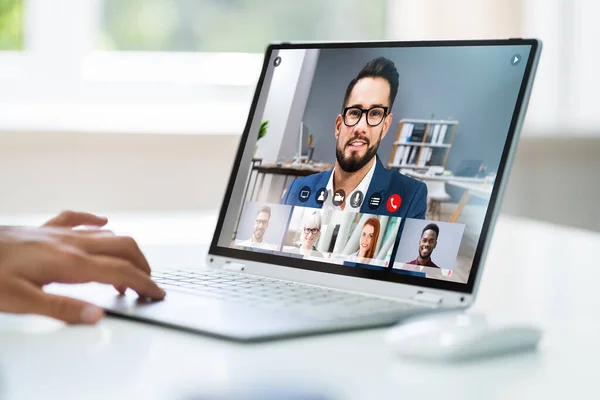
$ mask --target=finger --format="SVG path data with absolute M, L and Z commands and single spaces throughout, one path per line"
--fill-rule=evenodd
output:
M 164 298 L 166 293 L 151 279 L 149 275 L 139 270 L 131 263 L 125 260 L 108 256 L 93 256 L 98 267 L 94 271 L 98 275 L 97 282 L 112 284 L 117 287 L 117 290 L 122 289 L 124 294 L 126 288 L 131 288 L 141 297 L 147 297 L 160 300 Z
M 100 308 L 91 304 L 78 300 L 66 297 L 45 293 L 38 287 L 24 280 L 16 279 L 10 284 L 11 300 L 9 307 L 5 307 L 4 311 L 16 313 L 24 313 L 44 315 L 73 324 L 82 323 L 89 324 L 93 324 L 100 320 L 104 315 L 104 311 Z
M 77 226 L 86 225 L 102 227 L 107 224 L 108 220 L 107 218 L 88 213 L 71 211 L 63 211 L 57 216 L 46 222 L 43 226 L 50 227 L 65 227 L 72 228 Z
M 149 275 L 151 271 L 150 265 L 134 239 L 130 237 L 111 235 L 75 235 L 66 239 L 70 244 L 91 254 L 98 255 L 105 255 L 124 259 L 132 263 L 135 267 Z
M 113 285 L 116 291 L 117 290 L 120 295 L 124 295 L 127 289 L 127 287 L 117 285 Z
M 67 297 L 43 293 L 40 300 L 40 314 L 49 316 L 56 319 L 72 324 L 94 324 L 104 317 L 104 311 L 99 307 L 83 301 Z
M 93 227 L 76 227 L 70 230 L 71 231 L 75 231 L 78 233 L 90 235 L 103 236 L 115 236 L 115 234 L 112 230 L 108 229 L 100 229 Z
M 148 274 L 138 269 L 129 261 L 119 258 L 102 255 L 90 255 L 73 249 L 69 251 L 64 251 L 54 255 L 52 262 L 53 268 L 46 268 L 42 282 L 79 283 L 96 282 L 110 284 L 119 288 L 130 288 L 137 292 L 141 297 L 147 297 L 155 299 L 163 299 L 166 293 L 153 282 Z

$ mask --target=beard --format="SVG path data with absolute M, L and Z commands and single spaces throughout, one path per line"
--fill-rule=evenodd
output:
M 358 171 L 371 161 L 376 154 L 381 141 L 383 128 L 376 143 L 372 146 L 370 146 L 370 140 L 366 137 L 361 137 L 367 144 L 368 148 L 364 156 L 360 157 L 353 151 L 347 158 L 344 153 L 344 149 L 353 141 L 357 139 L 357 136 L 350 139 L 345 143 L 343 148 L 340 147 L 339 140 L 336 145 L 336 159 L 342 170 L 348 173 L 352 173 Z
M 427 250 L 423 250 L 419 249 L 419 255 L 422 259 L 426 259 L 430 258 L 433 250 L 430 250 L 425 256 L 424 252 L 428 251 Z

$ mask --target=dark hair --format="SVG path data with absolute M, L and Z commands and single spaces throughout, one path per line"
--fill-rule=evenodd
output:
M 355 78 L 351 80 L 346 90 L 346 91 L 343 103 L 343 107 L 345 107 L 349 97 L 355 85 L 360 79 L 368 77 L 382 78 L 388 81 L 390 87 L 389 108 L 388 112 L 390 112 L 397 94 L 399 83 L 399 74 L 393 62 L 385 57 L 379 57 L 370 61 L 363 67 Z
M 439 235 L 439 229 L 438 225 L 434 223 L 429 223 L 431 224 L 426 225 L 422 232 L 421 237 L 422 237 L 426 230 L 433 230 L 436 234 L 436 240 L 438 239 Z
M 268 214 L 270 220 L 271 214 L 271 208 L 268 206 L 262 206 L 259 210 L 256 215 L 257 215 L 263 212 Z

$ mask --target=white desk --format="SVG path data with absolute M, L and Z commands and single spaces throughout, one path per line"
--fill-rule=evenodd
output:
M 417 363 L 397 358 L 383 342 L 385 329 L 322 336 L 254 345 L 241 345 L 198 335 L 109 317 L 94 327 L 70 327 L 42 317 L 0 315 L 0 399 L 62 398 L 85 399 L 178 399 L 220 388 L 257 384 L 287 385 L 327 395 L 332 399 L 529 399 L 600 398 L 597 363 L 600 358 L 600 306 L 594 249 L 600 248 L 600 234 L 505 217 L 499 220 L 475 310 L 483 310 L 497 316 L 538 323 L 546 332 L 539 352 L 462 364 Z M 138 237 L 154 267 L 201 263 L 202 247 L 192 245 L 202 236 L 209 217 L 180 214 L 169 223 L 169 218 L 123 217 L 113 225 Z M 161 238 L 172 240 L 179 238 L 187 245 L 157 246 Z M 197 236 L 177 235 L 180 229 Z M 159 226 L 161 230 L 150 234 L 151 226 Z
M 450 180 L 447 184 L 464 189 L 472 195 L 479 197 L 486 200 L 489 200 L 493 189 L 493 184 L 485 183 L 470 183 L 458 181 Z
M 448 222 L 456 222 L 461 213 L 465 206 L 471 196 L 479 197 L 485 200 L 489 200 L 491 196 L 493 188 L 493 184 L 485 183 L 480 183 L 468 182 L 451 180 L 446 183 L 461 188 L 465 190 L 456 208 L 450 218 Z
M 448 175 L 429 175 L 412 171 L 407 171 L 403 173 L 408 176 L 425 182 L 429 181 L 436 182 L 443 182 L 466 190 L 461 197 L 461 198 L 449 220 L 449 222 L 456 222 L 471 195 L 489 200 L 494 185 L 487 183 L 487 178 L 464 177 Z
M 448 182 L 450 181 L 468 183 L 483 183 L 487 180 L 485 178 L 465 177 L 460 176 L 448 175 L 429 175 L 413 171 L 406 171 L 402 174 L 420 180 L 439 181 Z

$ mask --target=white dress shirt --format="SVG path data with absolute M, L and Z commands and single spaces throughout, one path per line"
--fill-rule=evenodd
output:
M 365 198 L 373 176 L 377 162 L 376 158 L 371 168 L 355 189 L 350 194 L 346 193 L 345 206 L 344 211 L 359 212 L 362 205 L 366 200 Z M 333 183 L 334 175 L 336 170 L 335 167 L 330 176 L 326 189 L 327 191 L 327 197 L 323 205 L 322 209 L 331 209 L 339 211 L 343 211 L 340 206 L 335 206 L 333 203 L 334 190 Z M 362 202 L 356 207 L 352 207 L 350 200 L 357 191 L 362 192 Z
M 251 238 L 244 241 L 237 240 L 235 243 L 236 245 L 246 247 L 250 247 L 268 250 L 278 250 L 278 246 L 276 245 L 270 244 L 263 242 L 252 242 Z

